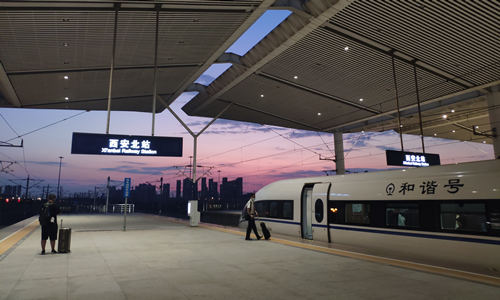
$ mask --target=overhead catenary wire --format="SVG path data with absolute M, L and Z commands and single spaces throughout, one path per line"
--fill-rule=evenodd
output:
M 60 123 L 65 121 L 71 119 L 88 112 L 89 111 L 84 111 L 73 115 L 57 121 L 43 126 L 39 128 L 22 134 L 8 140 L 5 142 L 9 142 L 13 140 L 33 133 L 49 127 Z
M 0 113 L 0 116 L 5 122 L 12 131 L 18 136 L 19 136 L 18 132 L 14 129 L 8 121 L 3 115 L 4 114 Z

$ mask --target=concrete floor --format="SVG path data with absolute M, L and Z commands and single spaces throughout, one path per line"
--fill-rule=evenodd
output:
M 427 273 L 293 247 L 269 241 L 245 241 L 243 236 L 199 227 L 192 228 L 163 217 L 136 214 L 128 217 L 128 232 L 121 231 L 122 220 L 121 216 L 63 216 L 64 223 L 73 229 L 71 254 L 52 254 L 40 255 L 40 228 L 36 230 L 0 261 L 0 299 L 219 299 L 435 299 L 500 299 L 500 287 L 493 286 Z

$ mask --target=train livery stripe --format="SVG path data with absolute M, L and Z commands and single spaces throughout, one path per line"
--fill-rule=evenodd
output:
M 0 256 L 7 252 L 7 251 L 25 237 L 38 227 L 38 220 L 36 220 L 29 224 L 23 228 L 17 231 L 0 241 Z
M 382 234 L 386 234 L 411 237 L 424 238 L 446 240 L 466 242 L 486 244 L 500 245 L 500 241 L 480 238 L 473 238 L 454 236 L 440 235 L 436 235 L 424 233 L 405 232 L 401 232 L 391 231 L 379 229 L 346 227 L 338 226 L 330 224 L 330 229 L 345 230 L 364 232 Z M 261 218 L 258 220 L 275 223 L 281 223 L 295 225 L 300 226 L 300 223 L 296 222 Z M 313 227 L 325 228 L 329 227 L 326 225 L 316 224 L 312 224 Z
M 395 235 L 414 237 L 446 240 L 477 243 L 485 244 L 489 244 L 500 245 L 500 241 L 496 240 L 493 240 L 477 238 L 459 237 L 443 235 L 435 235 L 422 233 L 404 232 L 386 231 L 386 230 L 362 228 L 342 227 L 340 226 L 330 225 L 330 228 L 334 229 L 355 231 L 364 232 Z

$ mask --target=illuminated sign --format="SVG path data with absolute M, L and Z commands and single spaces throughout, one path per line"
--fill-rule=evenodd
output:
M 73 132 L 71 154 L 78 154 L 111 155 L 150 156 L 169 156 L 182 157 L 182 138 L 174 137 L 139 136 L 117 135 L 83 133 Z
M 128 198 L 130 194 L 131 178 L 124 178 L 123 190 L 124 198 Z
M 440 158 L 438 154 L 407 152 L 400 151 L 386 150 L 387 165 L 403 166 L 414 167 L 426 167 L 434 165 L 440 165 Z

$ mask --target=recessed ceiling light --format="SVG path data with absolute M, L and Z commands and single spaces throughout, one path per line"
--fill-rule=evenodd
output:
M 443 114 L 442 117 L 443 119 L 447 119 L 447 115 L 445 114 Z
M 298 76 L 296 75 L 292 78 L 297 79 L 298 79 Z
M 402 124 L 398 127 L 402 128 L 404 126 Z
M 453 109 L 451 109 L 451 112 L 454 113 L 456 111 Z
M 364 129 L 363 131 L 362 129 L 361 133 L 365 133 Z
M 486 144 L 486 141 L 483 140 L 482 143 L 485 144 Z
M 346 51 L 350 50 L 349 49 L 349 47 L 347 46 L 343 49 Z
M 264 94 L 262 94 L 261 93 L 260 98 L 264 98 Z
M 452 129 L 452 133 L 455 133 L 457 131 L 453 130 Z
M 70 79 L 69 78 L 69 76 L 65 75 L 64 78 L 66 80 Z
M 359 100 L 360 102 L 364 102 L 362 101 L 365 99 L 361 98 Z
M 434 133 L 434 136 L 437 136 L 437 133 Z
M 68 101 L 69 99 L 69 97 L 65 97 L 64 99 Z
M 475 126 L 475 129 L 479 129 L 479 126 Z
M 321 112 L 318 112 L 317 115 L 320 116 L 322 115 Z

